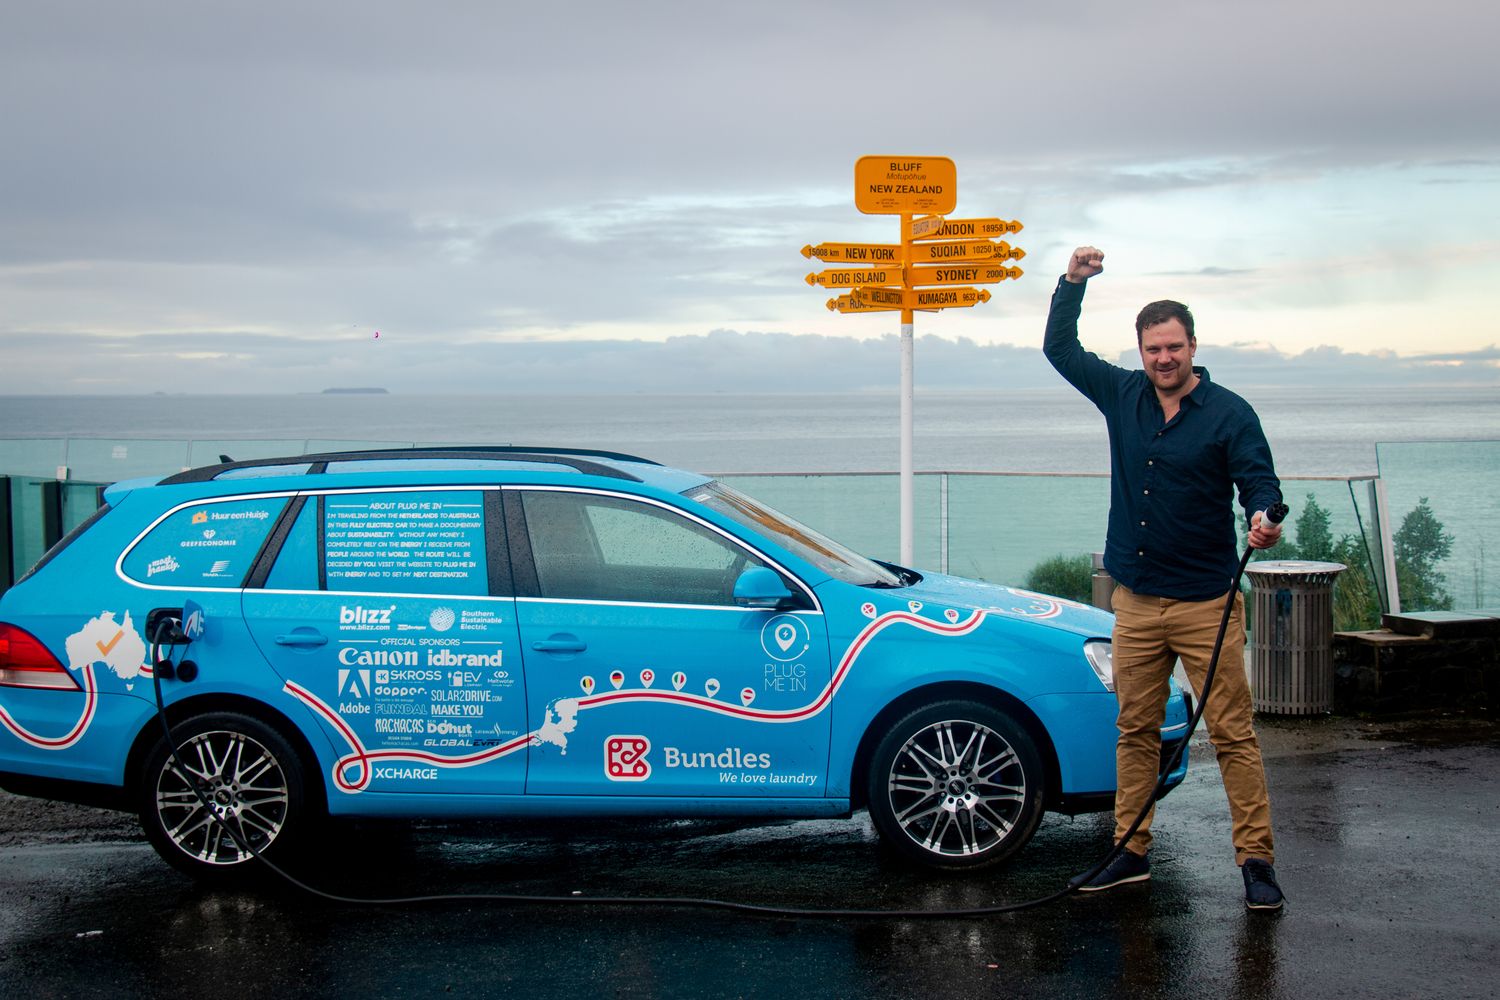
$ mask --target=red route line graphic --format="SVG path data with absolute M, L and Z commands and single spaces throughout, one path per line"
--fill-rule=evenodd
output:
M 985 618 L 985 611 L 975 611 L 963 622 L 944 624 L 906 612 L 890 612 L 867 625 L 846 649 L 833 676 L 818 697 L 804 707 L 778 711 L 740 707 L 703 697 L 648 689 L 616 691 L 577 700 L 579 711 L 629 701 L 678 704 L 731 716 L 772 723 L 797 722 L 816 715 L 826 708 L 848 675 L 859 655 L 873 638 L 891 625 L 906 624 L 941 635 L 962 636 L 976 630 Z M 340 715 L 308 689 L 292 681 L 286 681 L 283 689 L 306 704 L 329 722 L 354 751 L 338 760 L 332 770 L 332 778 L 340 791 L 353 794 L 367 788 L 373 776 L 372 764 L 381 760 L 423 763 L 445 768 L 468 767 L 501 758 L 534 742 L 536 730 L 517 737 L 504 744 L 480 752 L 454 757 L 407 749 L 368 750 Z M 358 768 L 358 778 L 349 778 L 346 772 Z
M 46 738 L 30 732 L 11 716 L 4 706 L 0 704 L 0 722 L 22 741 L 40 749 L 49 750 L 61 750 L 70 748 L 82 738 L 92 723 L 96 710 L 98 699 L 92 664 L 86 664 L 82 669 L 85 703 L 79 720 L 68 734 L 59 738 Z
M 876 619 L 864 628 L 845 651 L 837 669 L 818 697 L 806 706 L 786 710 L 751 709 L 692 694 L 641 689 L 609 692 L 577 699 L 581 710 L 627 701 L 679 704 L 734 717 L 769 723 L 788 723 L 801 721 L 819 714 L 830 702 L 846 678 L 855 660 L 874 636 L 894 624 L 906 624 L 939 634 L 954 636 L 969 634 L 981 624 L 985 616 L 984 611 L 976 611 L 962 622 L 947 625 L 906 612 L 891 612 Z
M 339 790 L 349 793 L 363 791 L 373 778 L 373 763 L 381 761 L 402 761 L 429 764 L 446 768 L 475 766 L 510 754 L 530 743 L 535 733 L 523 734 L 501 745 L 471 754 L 449 757 L 418 750 L 392 749 L 370 751 L 365 748 L 357 735 L 340 715 L 310 691 L 292 681 L 286 681 L 283 690 L 301 700 L 333 725 L 350 746 L 353 752 L 339 759 L 332 768 L 332 777 Z M 347 772 L 357 767 L 359 773 L 356 779 L 347 778 Z

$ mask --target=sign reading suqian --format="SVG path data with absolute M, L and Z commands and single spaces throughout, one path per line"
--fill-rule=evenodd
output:
M 885 156 L 864 156 L 857 160 L 855 168 L 855 201 L 858 211 L 867 214 L 904 214 L 947 215 L 955 207 L 957 194 L 956 167 L 952 160 L 945 157 Z

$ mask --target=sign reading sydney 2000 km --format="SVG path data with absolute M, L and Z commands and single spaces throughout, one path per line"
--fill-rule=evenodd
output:
M 864 156 L 857 160 L 855 168 L 856 209 L 865 214 L 901 214 L 905 213 L 945 215 L 954 210 L 957 194 L 956 165 L 946 157 L 907 158 L 884 156 Z

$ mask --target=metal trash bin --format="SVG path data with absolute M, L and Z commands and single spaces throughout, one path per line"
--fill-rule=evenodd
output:
M 1348 567 L 1340 563 L 1282 560 L 1253 562 L 1246 567 L 1252 587 L 1251 680 L 1253 710 L 1260 713 L 1289 715 L 1309 715 L 1329 712 L 1332 708 L 1334 671 L 1332 642 L 1333 632 L 1332 590 L 1334 578 Z

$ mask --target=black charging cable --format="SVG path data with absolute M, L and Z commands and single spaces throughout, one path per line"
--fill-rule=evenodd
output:
M 1016 903 L 954 909 L 860 909 L 804 908 L 763 905 L 708 898 L 651 896 L 619 897 L 570 895 L 566 896 L 505 893 L 459 893 L 379 898 L 342 896 L 308 885 L 267 858 L 241 835 L 232 823 L 220 816 L 180 756 L 167 718 L 161 690 L 162 663 L 172 664 L 171 658 L 158 655 L 163 626 L 177 630 L 170 620 L 159 623 L 152 636 L 153 684 L 159 718 L 171 759 L 208 814 L 223 827 L 237 845 L 288 883 L 316 897 L 341 904 L 393 906 L 462 902 L 483 902 L 638 907 L 674 907 L 712 909 L 764 917 L 793 919 L 948 919 L 990 916 L 1019 912 L 1051 904 L 1077 891 L 1115 861 L 1156 803 L 1167 794 L 1166 782 L 1179 763 L 1200 721 L 1216 675 L 1219 657 L 1243 574 L 1255 549 L 1248 547 L 1242 555 L 1225 604 L 1202 689 L 1186 733 L 1160 771 L 1156 786 L 1126 832 L 1093 868 L 1069 881 L 1062 889 L 1048 895 Z M 1278 525 L 1289 511 L 1286 505 L 1278 502 L 1263 512 L 1263 519 Z

